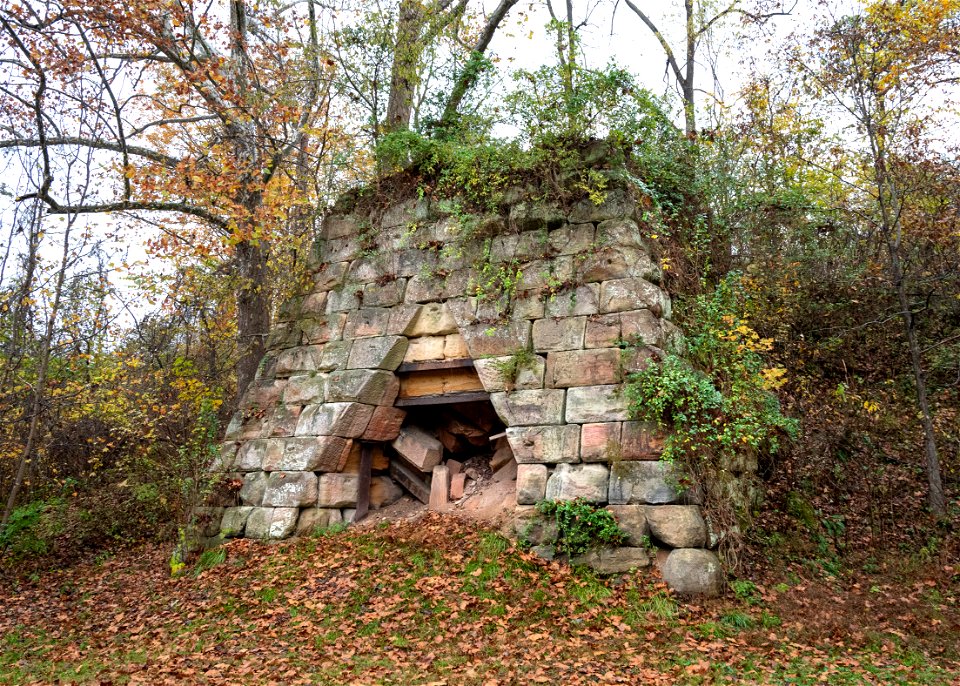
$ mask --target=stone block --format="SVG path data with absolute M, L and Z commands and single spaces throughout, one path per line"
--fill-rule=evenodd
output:
M 550 352 L 547 357 L 545 383 L 548 388 L 566 388 L 574 386 L 582 386 L 619 383 L 622 379 L 622 374 L 620 358 L 622 352 L 617 348 Z
M 340 509 L 334 508 L 309 508 L 301 510 L 296 526 L 295 533 L 298 536 L 303 536 L 310 535 L 319 530 L 327 529 L 342 522 L 342 517 Z
M 716 554 L 708 550 L 687 548 L 672 550 L 660 567 L 662 577 L 667 586 L 676 593 L 684 595 L 696 595 L 715 596 L 720 594 L 723 576 L 722 567 Z
M 606 465 L 596 464 L 559 464 L 547 481 L 546 494 L 546 500 L 573 500 L 579 498 L 591 503 L 604 503 L 607 499 L 609 476 L 609 470 Z
M 656 350 L 651 347 L 630 347 L 623 350 L 621 354 L 621 365 L 624 377 L 643 370 L 651 363 L 656 363 L 658 359 Z
M 398 436 L 406 414 L 404 410 L 395 407 L 379 406 L 375 410 L 361 439 L 367 441 L 392 441 Z
M 545 313 L 545 303 L 539 291 L 526 291 L 515 294 L 511 303 L 511 318 L 516 319 L 539 319 L 543 317 Z
M 645 512 L 651 535 L 664 544 L 673 548 L 700 548 L 705 546 L 707 542 L 707 528 L 698 506 L 692 505 L 658 505 L 646 506 Z
M 318 493 L 317 506 L 321 508 L 336 508 L 353 507 L 357 504 L 359 489 L 359 476 L 355 474 L 327 473 L 320 476 L 318 482 Z
M 257 439 L 247 441 L 241 445 L 235 454 L 235 458 L 231 467 L 233 471 L 244 472 L 257 471 L 261 470 L 270 445 L 272 441 L 268 439 Z
M 314 437 L 289 438 L 275 443 L 268 452 L 263 463 L 265 471 L 339 471 L 343 467 L 350 452 L 352 441 L 334 436 L 326 436 Z
M 390 318 L 388 323 L 387 332 L 388 335 L 408 335 L 407 332 L 423 306 L 403 304 L 391 308 Z
M 579 427 L 575 425 L 554 425 L 552 426 L 532 426 L 522 427 L 512 426 L 507 428 L 507 438 L 516 460 L 520 464 L 546 464 L 573 463 L 579 461 Z
M 621 329 L 623 340 L 634 344 L 641 343 L 645 345 L 662 346 L 664 341 L 660 318 L 655 315 L 651 310 L 644 309 L 620 313 Z
M 477 323 L 476 313 L 478 308 L 479 298 L 464 296 L 448 299 L 446 305 L 448 309 L 453 316 L 458 328 L 462 332 L 462 328 L 467 325 Z
M 606 191 L 603 202 L 596 204 L 589 199 L 585 199 L 575 204 L 566 217 L 571 224 L 592 222 L 592 223 L 632 216 L 636 209 L 636 202 L 625 188 L 614 188 Z
M 298 319 L 303 320 L 301 319 L 324 316 L 326 309 L 327 291 L 315 291 L 305 295 L 302 302 Z
M 599 296 L 600 286 L 596 283 L 589 283 L 582 286 L 560 292 L 547 299 L 545 303 L 545 313 L 547 317 L 565 317 L 583 315 L 593 315 L 599 312 Z
M 327 262 L 314 273 L 314 286 L 317 291 L 325 292 L 343 285 L 350 262 L 342 261 L 337 262 Z
M 425 276 L 419 273 L 409 278 L 404 297 L 404 302 L 408 304 L 439 302 L 444 298 L 443 294 L 445 289 L 444 280 L 434 275 L 435 273 Z
M 597 226 L 596 237 L 596 243 L 602 246 L 607 246 L 637 249 L 647 251 L 648 247 L 636 222 L 624 217 L 618 217 L 600 222 Z
M 582 349 L 583 345 L 586 320 L 585 316 L 558 318 L 548 318 L 537 320 L 533 323 L 532 330 L 534 351 L 539 352 L 573 350 Z
M 408 345 L 407 339 L 401 336 L 382 336 L 384 337 L 368 338 L 354 341 L 348 360 L 347 367 L 351 369 L 381 369 L 393 371 L 400 365 L 404 358 Z
M 318 487 L 317 475 L 312 472 L 300 471 L 282 471 L 269 473 L 263 500 L 263 505 L 267 507 L 296 508 L 314 505 L 317 501 Z
M 371 481 L 369 501 L 370 507 L 375 510 L 388 506 L 399 500 L 403 495 L 403 490 L 390 478 L 386 476 L 374 476 Z
M 628 278 L 608 281 L 601 283 L 600 300 L 600 312 L 605 313 L 631 311 L 644 308 L 649 309 L 657 316 L 670 318 L 670 299 L 661 288 L 650 282 L 640 278 Z
M 461 332 L 465 340 L 471 356 L 475 360 L 483 357 L 510 354 L 519 349 L 529 348 L 531 325 L 529 321 L 517 321 L 511 320 L 506 322 L 498 322 L 491 324 L 479 323 L 471 324 L 461 328 Z
M 346 313 L 338 312 L 318 317 L 301 320 L 299 326 L 302 331 L 303 341 L 307 344 L 319 344 L 342 339 L 347 317 Z
M 246 525 L 246 534 L 248 538 L 277 540 L 289 537 L 294 532 L 299 513 L 299 509 L 295 507 L 281 508 L 258 507 L 253 509 L 248 518 Z
M 240 408 L 244 410 L 262 410 L 274 407 L 279 401 L 287 382 L 284 380 L 266 380 L 264 379 L 255 381 L 249 385 L 240 403 Z
M 347 367 L 346 366 L 352 346 L 352 341 L 334 341 L 324 345 L 317 371 L 328 372 Z
M 546 425 L 563 423 L 565 392 L 560 389 L 514 391 L 509 393 L 494 393 L 490 395 L 490 399 L 499 416 L 507 426 L 513 427 L 518 426 Z
M 624 505 L 629 504 L 654 504 L 659 505 L 676 503 L 680 501 L 682 494 L 677 475 L 672 465 L 666 462 L 628 461 L 621 461 L 611 465 L 611 473 L 608 500 L 610 504 Z
M 587 283 L 592 283 L 634 277 L 638 277 L 659 282 L 662 276 L 659 266 L 655 263 L 647 252 L 639 249 L 612 246 L 601 248 L 586 256 L 576 273 L 578 280 Z
M 255 506 L 261 505 L 267 484 L 267 475 L 263 472 L 252 472 L 245 475 L 243 483 L 239 495 L 241 501 L 244 505 Z
M 628 419 L 627 401 L 618 385 L 599 385 L 595 386 L 571 387 L 567 392 L 567 398 L 565 419 L 569 423 L 591 423 L 623 421 Z
M 360 296 L 363 291 L 355 286 L 343 285 L 337 290 L 332 290 L 328 291 L 326 308 L 326 314 L 331 314 L 339 312 L 348 312 L 356 310 L 361 307 Z
M 392 406 L 399 392 L 399 380 L 393 372 L 377 369 L 349 369 L 331 373 L 328 380 L 326 398 L 327 402 L 360 402 L 371 405 L 381 405 Z M 357 344 L 353 345 L 355 352 Z
M 315 345 L 285 349 L 279 353 L 275 373 L 279 377 L 286 377 L 294 374 L 312 372 L 318 370 L 324 346 Z
M 643 547 L 649 543 L 649 529 L 646 517 L 646 505 L 609 505 L 605 508 L 612 513 L 620 528 L 627 536 L 626 543 L 630 546 Z
M 625 460 L 658 460 L 663 451 L 666 438 L 664 431 L 658 428 L 656 424 L 644 422 L 629 421 L 624 423 L 621 439 L 621 458 Z
M 545 498 L 548 470 L 545 464 L 519 464 L 517 468 L 517 479 L 516 492 L 518 505 L 533 505 Z
M 411 338 L 405 352 L 403 362 L 417 362 L 439 360 L 444 359 L 444 350 L 446 342 L 446 336 L 429 336 L 417 338 Z
M 296 431 L 296 436 L 340 436 L 346 438 L 357 438 L 363 434 L 373 413 L 374 406 L 353 402 L 335 402 L 307 406 L 301 414 Z
M 300 374 L 290 377 L 283 393 L 283 402 L 292 405 L 305 405 L 322 403 L 325 398 L 327 375 L 318 373 Z
M 588 349 L 616 347 L 621 342 L 621 328 L 619 316 L 615 313 L 605 315 L 595 315 L 587 318 L 585 330 L 584 347 Z
M 366 225 L 366 221 L 353 215 L 338 215 L 334 214 L 326 216 L 322 224 L 321 236 L 326 239 L 331 239 L 342 238 L 355 235 L 360 232 L 360 227 Z
M 570 559 L 570 564 L 588 566 L 600 575 L 609 575 L 626 573 L 636 569 L 648 568 L 653 561 L 645 548 L 639 547 L 620 547 L 612 548 L 608 547 L 596 550 L 592 550 L 582 555 Z
M 471 357 L 465 341 L 459 333 L 445 335 L 444 343 L 443 356 L 446 359 L 461 359 Z
M 225 538 L 236 538 L 243 537 L 247 519 L 254 508 L 250 506 L 239 506 L 237 507 L 229 507 L 224 510 L 220 525 L 220 534 Z
M 474 360 L 474 365 L 486 392 L 498 392 L 510 390 L 533 390 L 543 388 L 546 363 L 543 357 L 534 355 L 529 362 L 517 368 L 513 379 L 509 379 L 506 374 L 514 363 L 511 355 Z
M 221 444 L 216 458 L 207 466 L 207 472 L 214 473 L 229 471 L 233 470 L 233 466 L 235 462 L 240 443 L 236 441 L 226 441 Z
M 580 444 L 580 457 L 585 462 L 611 462 L 620 457 L 620 448 L 622 422 L 604 422 L 583 424 L 581 429 Z
M 458 500 L 463 497 L 465 488 L 466 478 L 466 473 L 451 473 L 450 488 L 450 496 L 451 500 Z
M 429 500 L 428 509 L 438 511 L 445 509 L 449 501 L 449 470 L 447 466 L 441 464 L 433 467 Z
M 415 425 L 401 428 L 398 436 L 392 443 L 393 448 L 411 464 L 422 472 L 429 472 L 440 463 L 443 453 L 443 446 L 437 439 Z
M 286 437 L 294 435 L 301 411 L 301 406 L 297 405 L 278 405 L 272 411 L 268 411 L 263 424 L 263 428 L 261 434 L 264 437 Z
M 522 200 L 512 205 L 509 214 L 509 226 L 516 231 L 521 232 L 548 229 L 555 229 L 563 225 L 565 220 L 564 213 L 558 205 L 536 200 Z
M 385 336 L 391 315 L 389 308 L 364 307 L 366 308 L 353 311 L 348 314 L 344 331 L 344 337 L 348 339 Z
M 458 332 L 457 324 L 451 311 L 445 303 L 429 303 L 420 307 L 416 315 L 402 333 L 408 337 L 443 336 Z
M 548 238 L 548 246 L 551 252 L 556 255 L 575 255 L 584 253 L 592 249 L 595 239 L 595 226 L 591 222 L 581 224 L 569 224 L 558 229 L 551 231 Z
M 293 322 L 281 322 L 273 325 L 266 343 L 268 349 L 279 349 L 293 347 L 300 345 L 302 336 L 302 332 L 299 326 Z

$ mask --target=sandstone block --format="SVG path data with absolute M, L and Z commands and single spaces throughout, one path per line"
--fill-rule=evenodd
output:
M 573 463 L 579 461 L 579 427 L 575 425 L 556 425 L 554 426 L 512 426 L 507 429 L 507 438 L 516 460 L 520 464 L 546 464 Z
M 326 397 L 327 402 L 360 402 L 371 405 L 379 405 L 392 406 L 399 392 L 399 380 L 393 372 L 377 369 L 368 369 L 364 368 L 338 371 L 330 374 L 327 386 Z
M 283 393 L 283 402 L 292 405 L 302 405 L 322 403 L 325 397 L 327 375 L 318 373 L 300 374 L 290 377 Z
M 317 502 L 318 484 L 317 475 L 312 472 L 296 471 L 283 472 L 272 472 L 268 477 L 263 501 L 263 505 L 267 507 L 296 508 L 313 505 Z
M 596 386 L 571 387 L 567 392 L 566 419 L 567 423 L 592 423 L 628 420 L 627 400 L 620 392 L 620 387 L 616 385 L 600 385 Z
M 511 318 L 516 319 L 539 319 L 545 316 L 545 304 L 543 299 L 538 291 L 525 291 L 514 295 L 511 305 Z
M 559 464 L 547 481 L 546 494 L 546 500 L 573 500 L 579 498 L 591 503 L 606 503 L 609 478 L 609 470 L 606 465 L 594 464 Z
M 289 376 L 293 374 L 311 372 L 316 371 L 320 366 L 320 361 L 324 346 L 301 346 L 283 350 L 278 355 L 275 373 L 278 377 Z
M 337 262 L 327 262 L 314 273 L 314 286 L 317 291 L 325 292 L 340 286 L 342 286 L 344 280 L 349 266 L 349 262 L 343 261 Z
M 619 383 L 622 379 L 620 359 L 621 351 L 617 348 L 550 352 L 547 358 L 545 383 L 548 388 L 568 388 L 572 386 L 584 386 Z
M 561 424 L 563 419 L 565 392 L 560 389 L 544 389 L 517 391 L 506 393 L 494 393 L 490 395 L 490 399 L 498 414 L 505 424 L 510 427 L 555 424 Z
M 258 471 L 262 469 L 263 462 L 268 450 L 271 441 L 268 439 L 258 439 L 248 441 L 242 444 L 236 453 L 232 468 L 235 471 L 243 472 Z
M 623 460 L 657 460 L 662 454 L 666 437 L 663 432 L 656 425 L 651 423 L 630 421 L 624 423 L 621 441 L 621 455 Z
M 254 508 L 250 506 L 240 506 L 238 507 L 230 507 L 225 509 L 220 524 L 220 534 L 225 538 L 237 538 L 243 536 L 247 520 Z
M 652 560 L 646 549 L 639 547 L 618 547 L 616 548 L 604 548 L 587 552 L 583 555 L 575 557 L 570 560 L 571 564 L 588 566 L 601 575 L 609 575 L 626 573 L 632 570 L 646 568 L 652 564 Z
M 270 380 L 263 379 L 252 382 L 244 394 L 240 404 L 241 409 L 253 409 L 260 410 L 273 407 L 278 403 L 286 384 L 286 380 Z
M 261 505 L 267 484 L 267 475 L 263 472 L 253 472 L 245 475 L 243 485 L 241 488 L 239 495 L 241 501 L 244 505 L 255 506 Z
M 392 443 L 393 448 L 411 464 L 422 472 L 429 472 L 441 462 L 443 451 L 442 444 L 435 438 L 418 427 L 414 426 L 402 427 L 398 436 Z
M 299 326 L 302 331 L 303 339 L 306 344 L 319 344 L 342 339 L 347 317 L 345 313 L 340 312 L 318 317 L 300 320 Z
M 302 334 L 300 327 L 295 322 L 280 322 L 272 326 L 267 342 L 267 348 L 276 349 L 294 347 L 300 345 Z
M 476 313 L 478 308 L 478 298 L 474 297 L 463 296 L 454 298 L 448 299 L 446 303 L 447 307 L 454 318 L 461 333 L 463 328 L 467 325 L 477 323 Z
M 323 222 L 321 232 L 321 236 L 326 239 L 332 239 L 348 237 L 359 233 L 360 227 L 365 224 L 361 218 L 351 215 L 328 215 Z
M 445 335 L 443 355 L 444 359 L 456 359 L 469 358 L 470 354 L 465 341 L 459 333 Z
M 407 339 L 402 336 L 383 336 L 378 338 L 364 338 L 354 341 L 347 364 L 347 369 L 386 369 L 392 371 L 399 367 L 407 350 Z
M 578 271 L 579 280 L 586 283 L 593 283 L 626 278 L 637 277 L 653 281 L 660 282 L 662 275 L 659 267 L 646 251 L 632 248 L 611 246 L 599 249 L 586 257 Z
M 306 295 L 303 300 L 301 305 L 299 319 L 324 316 L 326 310 L 326 303 L 327 295 L 326 291 L 315 291 Z
M 416 315 L 402 333 L 410 338 L 428 336 L 442 336 L 458 332 L 457 324 L 452 313 L 445 303 L 429 303 L 420 307 Z
M 390 318 L 388 323 L 387 332 L 388 335 L 402 335 L 407 336 L 407 332 L 420 311 L 421 306 L 403 304 L 391 308 Z
M 296 526 L 295 532 L 297 536 L 304 536 L 312 534 L 318 530 L 327 529 L 334 525 L 342 522 L 342 517 L 340 509 L 332 508 L 318 508 L 314 507 L 301 510 Z
M 598 205 L 587 199 L 578 202 L 567 215 L 568 220 L 571 224 L 591 222 L 598 222 L 632 216 L 636 208 L 636 203 L 625 188 L 615 188 L 606 192 L 604 200 Z
M 352 345 L 352 341 L 334 341 L 324 345 L 317 371 L 326 372 L 332 371 L 346 367 Z
M 628 278 L 608 281 L 601 283 L 600 300 L 600 312 L 607 313 L 630 311 L 645 308 L 649 309 L 657 316 L 670 317 L 670 300 L 664 291 L 654 284 L 640 278 Z
M 286 538 L 293 533 L 299 514 L 299 509 L 295 507 L 281 508 L 258 507 L 253 509 L 247 520 L 246 527 L 246 537 L 260 539 L 270 539 L 274 540 Z
M 445 285 L 444 280 L 431 274 L 425 277 L 420 272 L 409 278 L 404 297 L 404 302 L 409 304 L 438 302 L 444 298 Z
M 359 476 L 354 474 L 327 473 L 320 476 L 318 482 L 318 494 L 317 505 L 321 508 L 336 508 L 353 507 L 357 504 L 359 489 Z
M 353 286 L 345 285 L 336 290 L 332 290 L 328 291 L 326 308 L 326 314 L 331 314 L 339 312 L 350 312 L 361 308 L 360 295 L 363 291 Z
M 722 567 L 716 554 L 708 550 L 688 549 L 676 549 L 670 552 L 660 569 L 662 576 L 668 587 L 677 593 L 687 595 L 699 595 L 714 596 L 719 595 L 722 585 Z
M 374 406 L 353 402 L 335 402 L 307 406 L 301 414 L 296 431 L 296 436 L 340 436 L 346 438 L 357 438 L 363 434 L 373 413 Z
M 269 472 L 278 471 L 339 471 L 345 463 L 350 453 L 352 441 L 335 436 L 288 438 L 269 452 L 264 460 L 264 470 Z
M 213 473 L 229 471 L 233 469 L 237 454 L 240 444 L 234 440 L 221 443 L 218 454 L 207 467 L 207 471 Z
M 477 359 L 488 356 L 507 355 L 519 349 L 529 348 L 531 325 L 529 321 L 517 321 L 511 320 L 506 322 L 498 322 L 493 324 L 477 323 L 461 327 L 461 332 L 467 345 L 471 357 Z
M 626 341 L 632 343 L 642 343 L 646 345 L 663 346 L 663 337 L 661 325 L 661 319 L 648 309 L 644 309 L 620 313 L 622 337 Z
M 700 548 L 705 546 L 707 542 L 707 527 L 698 507 L 694 505 L 659 505 L 646 507 L 646 517 L 652 536 L 671 548 Z
M 435 465 L 432 470 L 432 476 L 429 501 L 428 506 L 430 510 L 443 510 L 448 503 L 449 495 L 449 470 L 446 465 Z
M 533 323 L 533 347 L 538 352 L 569 350 L 581 349 L 583 345 L 586 316 L 555 319 L 548 318 L 537 320 Z
M 272 411 L 268 411 L 263 425 L 263 429 L 261 435 L 264 437 L 289 437 L 294 435 L 301 411 L 301 406 L 297 405 L 278 405 Z
M 419 338 L 413 338 L 409 340 L 409 344 L 405 352 L 403 362 L 418 362 L 444 359 L 444 350 L 446 342 L 445 336 L 427 336 Z
M 642 547 L 648 543 L 649 528 L 647 523 L 645 505 L 609 505 L 605 508 L 612 513 L 619 526 L 627 535 L 627 545 L 635 547 Z
M 451 500 L 458 500 L 463 497 L 465 488 L 466 475 L 463 473 L 451 473 L 450 492 L 450 496 Z
M 532 505 L 543 500 L 545 496 L 548 473 L 546 465 L 540 464 L 519 464 L 517 468 L 517 504 L 522 505 Z
M 534 200 L 526 200 L 515 203 L 511 207 L 509 217 L 509 226 L 518 232 L 533 231 L 544 229 L 554 229 L 559 227 L 564 223 L 565 219 L 563 212 L 558 205 Z
M 603 423 L 590 423 L 582 425 L 580 441 L 580 457 L 585 462 L 610 462 L 620 456 L 621 422 L 605 422 Z
M 615 314 L 594 315 L 587 318 L 585 332 L 584 347 L 588 349 L 616 347 L 621 340 L 621 329 L 619 316 Z
M 547 299 L 545 305 L 545 313 L 547 317 L 565 317 L 581 315 L 590 315 L 597 314 L 599 307 L 599 294 L 600 286 L 596 283 L 588 283 L 588 284 L 558 293 Z
M 385 335 L 390 319 L 390 308 L 382 308 L 364 307 L 366 308 L 353 311 L 348 314 L 344 331 L 344 337 L 348 339 L 356 339 L 368 337 L 377 337 Z
M 398 436 L 406 414 L 404 410 L 394 407 L 380 406 L 375 409 L 366 429 L 361 438 L 366 441 L 392 441 Z
M 670 504 L 678 502 L 681 496 L 677 475 L 671 464 L 663 462 L 650 462 L 642 461 L 636 462 L 622 461 L 612 465 L 608 500 L 612 504 Z
M 511 390 L 528 390 L 543 389 L 546 361 L 540 356 L 533 356 L 529 363 L 521 366 L 515 364 L 513 356 L 507 356 L 480 359 L 474 360 L 474 365 L 486 392 L 497 392 Z M 514 378 L 510 380 L 507 373 L 512 367 L 516 367 Z
M 583 224 L 570 224 L 554 230 L 549 233 L 548 246 L 552 253 L 558 255 L 575 255 L 587 252 L 593 245 L 595 238 L 595 226 L 591 223 Z

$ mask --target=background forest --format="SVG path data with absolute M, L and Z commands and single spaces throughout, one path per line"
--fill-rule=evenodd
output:
M 898 555 L 923 564 L 955 555 L 960 469 L 960 182 L 955 98 L 960 70 L 960 0 L 781 3 L 763 0 L 598 3 L 441 0 L 370 3 L 61 0 L 1 0 L 0 149 L 4 160 L 0 230 L 0 485 L 4 498 L 0 545 L 9 560 L 48 555 L 63 561 L 139 540 L 174 538 L 196 497 L 211 487 L 203 475 L 224 423 L 256 369 L 277 307 L 303 284 L 307 255 L 325 209 L 343 192 L 412 167 L 430 192 L 457 199 L 463 212 L 494 202 L 528 173 L 563 176 L 589 141 L 606 139 L 625 151 L 630 180 L 650 198 L 645 229 L 661 260 L 680 326 L 688 333 L 684 361 L 633 381 L 639 409 L 660 398 L 656 416 L 676 431 L 675 454 L 693 470 L 713 480 L 725 459 L 758 461 L 762 497 L 741 507 L 745 560 L 762 561 L 765 545 L 824 573 L 873 568 Z M 578 180 L 584 192 L 603 193 L 603 180 L 588 175 Z

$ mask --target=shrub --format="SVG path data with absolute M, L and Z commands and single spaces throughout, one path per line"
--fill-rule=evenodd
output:
M 626 535 L 617 524 L 612 514 L 608 511 L 594 506 L 581 499 L 576 499 L 571 501 L 555 501 L 545 500 L 537 504 L 537 510 L 541 515 L 554 518 L 558 527 L 556 547 L 557 552 L 564 553 L 574 556 L 582 554 L 592 548 L 607 545 L 615 546 L 623 543 Z

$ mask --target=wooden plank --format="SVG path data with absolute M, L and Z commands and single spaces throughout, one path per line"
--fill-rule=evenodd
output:
M 398 398 L 394 404 L 397 407 L 426 406 L 435 405 L 444 405 L 489 400 L 489 392 L 468 392 L 444 394 L 439 394 L 407 398 Z
M 433 468 L 433 473 L 429 498 L 429 509 L 438 511 L 445 509 L 448 502 L 449 494 L 449 468 L 445 465 L 438 465 Z
M 401 364 L 396 371 L 398 373 L 417 372 L 454 369 L 463 368 L 474 368 L 474 361 L 470 358 L 458 358 L 456 359 L 434 360 L 418 362 L 406 362 Z
M 370 491 L 372 476 L 373 450 L 373 445 L 369 443 L 363 443 L 361 449 L 361 455 L 358 485 L 358 500 L 353 522 L 357 522 L 365 518 L 369 510 L 370 500 Z
M 480 391 L 485 390 L 474 368 L 463 368 L 461 369 L 435 370 L 408 374 L 399 376 L 400 382 L 399 398 L 404 398 L 461 392 Z
M 393 459 L 390 465 L 390 474 L 393 479 L 412 495 L 425 504 L 429 504 L 431 488 L 426 481 L 416 474 L 414 469 L 404 464 L 397 459 Z

